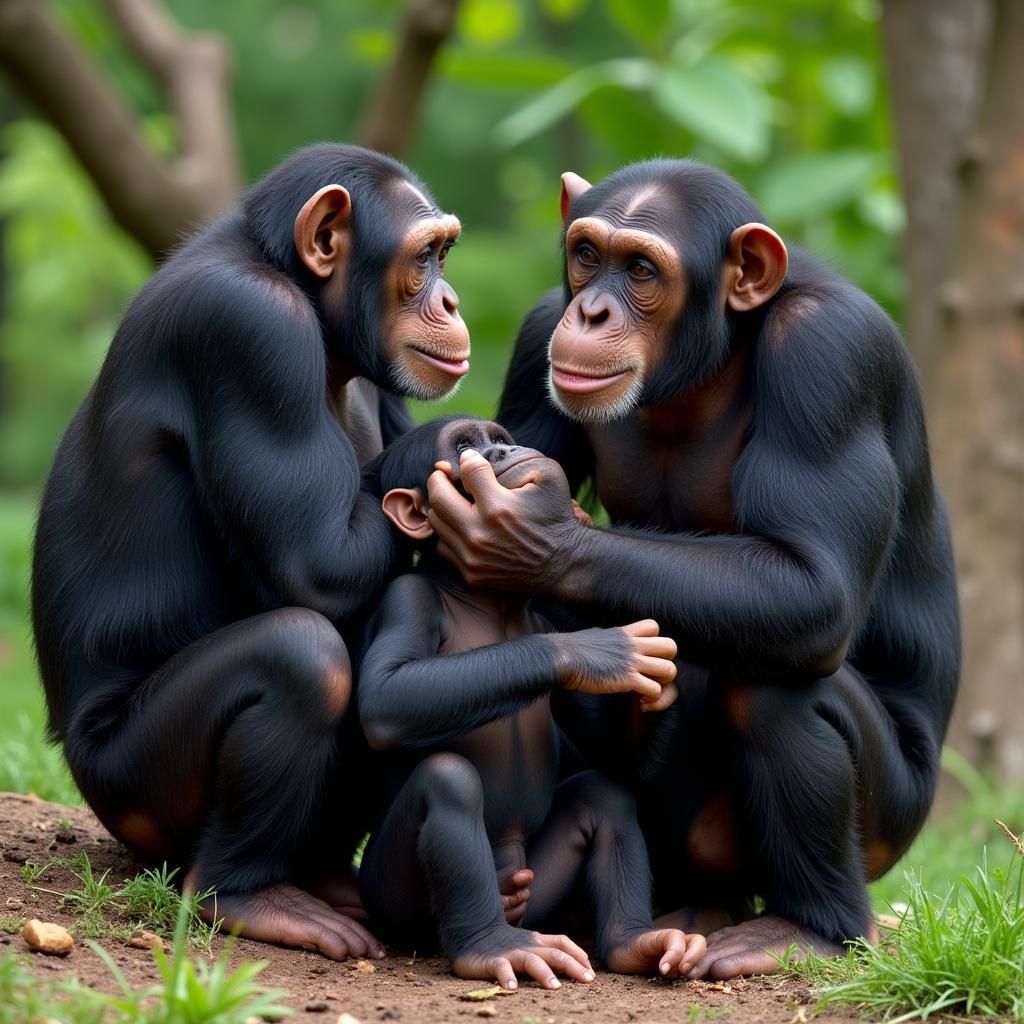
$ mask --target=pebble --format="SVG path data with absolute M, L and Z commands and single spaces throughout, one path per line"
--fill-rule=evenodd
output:
M 335 1023 L 336 1024 L 362 1024 L 357 1018 L 346 1012 L 340 1015 Z
M 307 1013 L 321 1013 L 327 1011 L 328 1007 L 327 1003 L 322 1001 L 313 1001 L 307 1003 L 304 1008 Z
M 357 959 L 354 966 L 356 971 L 369 974 L 375 973 L 376 969 L 375 965 L 364 959 Z
M 158 948 L 162 950 L 166 948 L 164 941 L 159 935 L 147 930 L 142 930 L 133 934 L 129 940 L 127 945 L 133 948 L 142 949 L 154 949 Z
M 65 956 L 70 953 L 74 946 L 74 940 L 70 933 L 62 926 L 52 923 L 43 922 L 37 919 L 32 919 L 25 924 L 21 931 L 21 935 L 32 950 L 50 955 Z
M 498 1012 L 494 1006 L 490 1005 L 481 1007 L 476 1010 L 476 1016 L 481 1017 L 496 1017 Z
M 24 905 L 24 901 L 17 898 L 8 898 L 5 902 L 5 906 L 7 910 L 20 910 Z

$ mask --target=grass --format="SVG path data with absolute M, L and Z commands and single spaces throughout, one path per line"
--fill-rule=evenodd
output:
M 863 940 L 851 943 L 847 958 L 831 960 L 811 956 L 801 960 L 783 958 L 787 971 L 810 982 L 818 999 L 815 1012 L 840 1004 L 854 1006 L 870 1017 L 897 1023 L 936 1015 L 953 1016 L 976 1015 L 1024 1021 L 1024 842 L 1003 828 L 1015 846 L 1008 867 L 990 866 L 987 852 L 972 872 L 958 876 L 939 896 L 927 890 L 913 872 L 906 873 L 905 904 L 898 929 L 875 947 Z
M 52 982 L 30 972 L 24 962 L 10 950 L 0 961 L 0 1024 L 33 1024 L 38 1021 L 60 1020 L 61 1024 L 242 1024 L 253 1019 L 280 1020 L 292 1012 L 277 1001 L 283 993 L 259 987 L 256 980 L 266 962 L 246 962 L 233 969 L 229 965 L 231 940 L 212 965 L 201 959 L 189 957 L 190 910 L 183 900 L 178 906 L 170 954 L 156 948 L 152 952 L 159 976 L 158 983 L 134 990 L 108 953 L 94 941 L 88 944 L 105 965 L 117 990 L 113 994 L 96 991 L 75 981 Z
M 174 884 L 178 869 L 168 869 L 166 863 L 159 868 L 145 869 L 116 888 L 109 882 L 109 869 L 97 876 L 86 852 L 69 859 L 57 858 L 43 865 L 27 863 L 22 868 L 23 880 L 35 889 L 60 896 L 59 907 L 72 913 L 76 919 L 70 930 L 81 936 L 109 938 L 125 941 L 138 931 L 148 930 L 165 937 L 172 937 L 183 916 L 186 923 L 185 938 L 187 946 L 210 953 L 213 938 L 219 930 L 219 922 L 207 923 L 199 914 L 200 905 L 215 895 L 212 889 L 196 894 L 181 894 Z M 80 884 L 70 891 L 60 892 L 37 885 L 50 869 L 68 867 Z

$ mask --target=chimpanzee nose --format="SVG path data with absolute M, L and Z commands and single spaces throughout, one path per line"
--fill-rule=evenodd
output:
M 581 327 L 597 326 L 608 320 L 611 314 L 611 306 L 609 297 L 604 291 L 597 294 L 586 294 L 581 297 L 578 307 L 581 323 Z
M 498 465 L 505 461 L 510 455 L 516 451 L 518 446 L 494 445 L 487 449 L 485 454 L 489 462 L 493 465 Z

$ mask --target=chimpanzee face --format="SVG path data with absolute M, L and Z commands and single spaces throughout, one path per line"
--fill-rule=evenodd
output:
M 459 300 L 455 291 L 444 279 L 447 256 L 460 234 L 461 226 L 457 218 L 449 214 L 437 214 L 424 204 L 417 219 L 411 221 L 399 243 L 388 272 L 384 295 L 384 321 L 382 326 L 390 367 L 391 385 L 400 393 L 427 400 L 439 398 L 452 392 L 469 369 L 470 341 L 467 328 L 458 311 Z
M 469 418 L 449 420 L 438 432 L 435 447 L 436 461 L 445 461 L 452 467 L 452 478 L 460 490 L 459 476 L 460 458 L 463 451 L 473 449 L 480 453 L 492 466 L 497 479 L 507 487 L 513 488 L 522 484 L 524 475 L 536 465 L 527 468 L 526 464 L 547 458 L 541 453 L 533 449 L 516 445 L 508 431 L 497 423 Z

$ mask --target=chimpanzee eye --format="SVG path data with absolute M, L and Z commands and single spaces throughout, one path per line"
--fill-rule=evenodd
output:
M 576 253 L 576 257 L 579 262 L 587 266 L 595 266 L 599 263 L 599 258 L 595 249 L 587 243 L 581 243 L 577 248 Z
M 424 267 L 428 265 L 431 255 L 431 250 L 429 246 L 421 250 L 416 257 L 416 263 L 421 266 Z
M 656 276 L 656 270 L 650 263 L 645 260 L 637 258 L 630 261 L 627 268 L 629 273 L 634 279 L 641 280 L 650 280 Z

